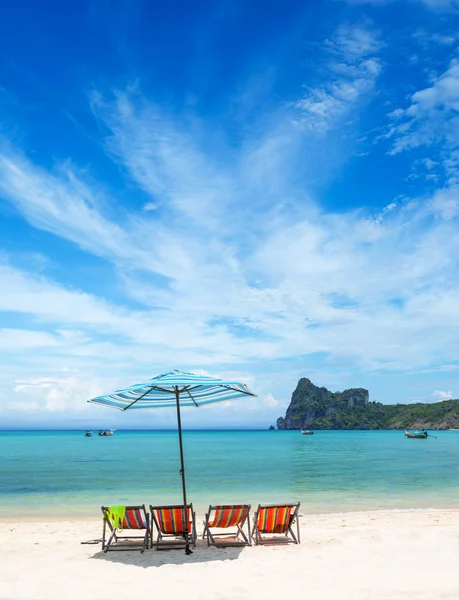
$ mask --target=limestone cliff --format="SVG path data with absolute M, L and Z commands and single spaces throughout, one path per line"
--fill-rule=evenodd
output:
M 459 400 L 449 400 L 441 402 L 425 404 L 420 403 L 391 405 L 373 402 L 369 402 L 369 395 L 367 390 L 362 388 L 350 389 L 340 392 L 333 393 L 323 387 L 319 388 L 306 378 L 302 378 L 298 383 L 285 416 L 277 419 L 277 429 L 391 429 L 424 427 L 428 429 L 438 429 L 459 428 Z
M 298 429 L 310 427 L 320 419 L 329 417 L 335 413 L 342 411 L 342 409 L 348 409 L 365 406 L 369 400 L 369 394 L 367 390 L 361 388 L 353 389 L 349 389 L 342 392 L 331 392 L 324 387 L 320 388 L 316 386 L 307 378 L 301 378 L 292 396 L 291 402 L 287 410 L 285 418 L 278 419 L 277 424 L 279 429 Z

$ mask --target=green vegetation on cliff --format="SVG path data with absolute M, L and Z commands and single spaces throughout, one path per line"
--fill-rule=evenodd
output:
M 303 428 L 318 429 L 384 429 L 413 428 L 423 427 L 431 429 L 459 428 L 459 400 L 450 400 L 429 404 L 407 404 L 388 405 L 369 401 L 368 391 L 362 388 L 352 389 L 334 393 L 323 387 L 319 388 L 306 378 L 301 378 L 292 396 L 291 402 L 287 410 L 285 418 L 281 417 L 277 420 L 277 429 L 299 429 Z

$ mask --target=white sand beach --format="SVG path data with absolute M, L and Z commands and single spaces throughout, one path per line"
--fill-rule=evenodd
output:
M 276 599 L 299 597 L 329 600 L 411 600 L 459 599 L 459 511 L 428 511 L 357 513 L 334 515 L 308 516 L 304 507 L 301 520 L 302 545 L 216 549 L 200 541 L 192 556 L 187 557 L 182 550 L 161 551 L 149 550 L 142 554 L 136 551 L 101 553 L 100 545 L 82 544 L 101 537 L 102 520 L 53 522 L 0 522 L 0 600 L 61 600 L 75 598 L 90 600 L 139 600 L 156 598 L 217 600 Z M 198 531 L 202 531 L 202 519 L 198 519 Z

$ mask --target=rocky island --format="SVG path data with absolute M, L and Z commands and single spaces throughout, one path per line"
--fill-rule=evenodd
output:
M 342 392 L 332 392 L 323 387 L 317 387 L 308 378 L 301 378 L 294 392 L 285 416 L 277 419 L 277 428 L 281 430 L 303 429 L 388 429 L 413 428 L 440 429 L 459 428 L 459 400 L 450 400 L 434 403 L 425 404 L 421 403 L 388 405 L 369 401 L 369 391 L 362 388 L 347 389 Z

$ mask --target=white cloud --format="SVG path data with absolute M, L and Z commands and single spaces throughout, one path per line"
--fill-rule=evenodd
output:
M 143 210 L 149 212 L 147 211 L 152 211 L 157 210 L 158 206 L 154 203 L 152 202 L 148 202 L 143 206 Z
M 174 119 L 154 104 L 146 101 L 134 87 L 127 92 L 116 92 L 114 100 L 110 102 L 97 93 L 92 94 L 91 103 L 94 113 L 109 130 L 110 134 L 107 140 L 107 147 L 110 153 L 135 182 L 146 192 L 151 195 L 153 201 L 144 206 L 161 206 L 170 210 L 169 217 L 187 218 L 189 226 L 194 222 L 202 228 L 208 224 L 213 225 L 226 196 L 222 191 L 232 186 L 230 182 L 215 170 L 211 155 L 204 156 L 196 140 L 188 128 L 176 126 Z
M 405 109 L 400 108 L 390 113 L 394 123 L 387 136 L 394 139 L 391 153 L 396 154 L 405 150 L 436 144 L 448 148 L 454 148 L 459 140 L 459 74 L 459 62 L 454 58 L 445 72 L 433 79 L 430 86 L 414 93 L 411 98 L 411 105 Z
M 38 411 L 41 409 L 40 405 L 36 400 L 30 399 L 25 400 L 11 401 L 0 403 L 5 410 L 11 410 L 17 413 L 21 413 L 25 412 L 25 413 Z
M 450 46 L 456 43 L 457 39 L 457 34 L 451 35 L 445 34 L 431 33 L 427 31 L 420 30 L 413 34 L 413 38 L 423 45 L 436 44 L 446 46 Z
M 438 399 L 443 400 L 453 399 L 453 395 L 452 391 L 445 391 L 435 390 L 433 395 L 437 397 Z
M 413 171 L 409 178 L 416 178 L 423 175 L 428 182 L 445 181 L 445 188 L 437 190 L 434 202 L 443 206 L 442 214 L 444 218 L 450 218 L 457 213 L 457 186 L 459 182 L 459 153 L 457 149 L 459 144 L 459 62 L 454 58 L 444 72 L 432 78 L 429 86 L 416 92 L 411 96 L 409 107 L 396 109 L 389 115 L 392 121 L 390 128 L 383 138 L 390 139 L 392 144 L 389 154 L 394 155 L 411 150 L 424 151 L 426 155 L 413 161 Z
M 434 194 L 432 199 L 430 205 L 434 214 L 446 220 L 451 220 L 455 218 L 459 215 L 459 185 L 456 185 L 437 190 Z
M 274 396 L 270 393 L 265 396 L 264 401 L 267 406 L 271 408 L 275 408 L 279 407 L 279 403 Z
M 76 372 L 66 377 L 59 376 L 53 377 L 38 377 L 26 379 L 18 379 L 13 383 L 13 393 L 4 404 L 5 410 L 52 413 L 61 412 L 68 412 L 72 415 L 91 411 L 86 401 L 104 392 L 95 378 L 91 377 L 88 373 Z
M 34 164 L 20 152 L 4 141 L 0 146 L 0 195 L 14 206 L 26 219 L 33 226 L 66 238 L 82 248 L 99 256 L 111 258 L 125 264 L 133 263 L 147 266 L 152 264 L 152 259 L 129 240 L 129 236 L 122 227 L 102 215 L 102 209 L 105 202 L 100 190 L 93 184 L 91 188 L 67 164 L 61 165 L 54 175 Z
M 29 351 L 33 349 L 37 350 L 39 349 L 52 348 L 58 345 L 58 343 L 54 335 L 47 332 L 21 329 L 2 328 L 4 329 L 0 329 L 0 351 L 9 353 Z M 1 280 L 1 270 L 0 272 L 0 282 Z
M 376 56 L 381 47 L 376 31 L 360 25 L 352 26 L 346 25 L 340 27 L 333 38 L 325 42 L 331 57 L 329 64 L 329 82 L 314 88 L 308 88 L 303 98 L 295 104 L 300 116 L 297 120 L 301 127 L 311 132 L 322 135 L 328 132 L 330 128 L 349 114 L 350 110 L 367 97 L 373 89 L 381 70 L 380 60 Z

